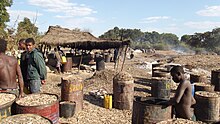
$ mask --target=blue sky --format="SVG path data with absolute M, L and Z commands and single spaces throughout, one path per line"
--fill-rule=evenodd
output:
M 87 31 L 91 32 L 94 36 L 99 36 L 104 33 L 116 26 L 120 28 L 131 29 L 141 29 L 142 32 L 149 32 L 156 31 L 160 33 L 173 33 L 180 37 L 185 34 L 202 33 L 220 27 L 220 0 L 21 0 L 13 0 L 13 5 L 7 10 L 10 14 L 10 19 L 11 21 L 7 24 L 11 27 L 16 27 L 19 21 L 22 21 L 24 17 L 28 17 L 39 29 L 40 32 L 46 32 L 49 26 L 52 25 L 52 26 L 59 25 L 62 27 L 71 29 L 78 28 L 83 31 Z

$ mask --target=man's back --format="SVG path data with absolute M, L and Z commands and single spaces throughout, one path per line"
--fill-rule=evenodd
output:
M 185 82 L 180 83 L 177 89 L 175 96 L 175 98 L 180 97 L 181 97 L 180 102 L 175 105 L 176 115 L 178 117 L 182 118 L 189 119 L 193 116 L 193 112 L 191 111 L 192 99 L 193 99 L 192 94 L 192 88 L 190 82 L 187 80 L 183 81 Z
M 17 59 L 13 57 L 5 55 L 6 54 L 0 54 L 0 78 L 1 76 L 0 81 L 0 88 L 5 89 L 12 89 L 17 88 L 16 77 L 16 73 L 17 73 L 16 71 L 18 67 L 20 70 L 20 67 L 18 66 Z

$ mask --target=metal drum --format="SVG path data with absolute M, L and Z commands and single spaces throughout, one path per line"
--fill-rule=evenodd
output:
M 220 69 L 216 69 L 218 70 L 212 70 L 211 73 L 211 85 L 212 83 L 215 87 L 215 91 L 220 91 Z
M 219 97 L 217 93 L 213 93 L 205 91 L 198 91 L 195 93 L 195 97 L 196 103 L 194 111 L 195 111 L 195 115 L 197 119 L 198 120 L 203 121 L 207 123 L 213 123 L 219 121 Z
M 171 119 L 171 106 L 165 107 L 166 106 L 162 104 L 162 102 L 166 102 L 166 100 L 160 99 L 153 97 L 136 97 L 134 100 L 134 102 L 132 114 L 132 124 L 154 124 L 158 122 L 166 120 Z
M 0 120 L 9 116 L 11 116 L 12 112 L 11 114 L 12 109 L 11 111 L 12 105 L 14 102 L 16 98 L 16 95 L 9 93 L 0 93 L 1 96 L 3 97 L 7 97 L 7 98 L 9 101 L 4 104 L 3 102 L 1 106 L 0 104 Z
M 114 102 L 114 107 L 118 109 L 125 110 L 123 109 L 130 110 L 131 110 L 133 105 L 134 89 L 134 81 L 133 77 L 129 74 L 125 72 L 120 72 L 120 73 L 116 75 L 113 79 L 113 86 Z
M 168 99 L 170 98 L 171 88 L 171 81 L 169 79 L 165 78 L 153 78 L 149 81 L 151 81 L 151 94 L 152 96 L 157 98 Z
M 54 94 L 44 93 L 40 93 L 38 94 L 30 94 L 23 98 L 16 100 L 15 105 L 16 103 L 16 113 L 19 114 L 37 114 L 46 118 L 52 121 L 53 124 L 59 124 L 59 103 L 58 96 Z M 40 100 L 43 102 L 44 102 L 50 98 L 54 98 L 56 99 L 52 102 L 47 104 L 48 103 L 43 103 L 39 105 L 33 105 L 34 102 L 35 103 L 37 103 L 38 99 L 34 98 L 34 99 L 30 101 L 33 102 L 33 103 L 31 103 L 27 100 L 31 98 L 32 97 L 36 97 L 34 96 L 39 95 L 39 98 L 41 98 L 45 101 Z M 48 95 L 48 99 L 42 98 L 42 95 Z M 25 102 L 29 105 L 24 105 L 20 103 L 21 101 L 24 102 Z
M 67 52 L 66 57 L 67 62 L 64 64 L 63 65 L 63 72 L 67 72 L 71 71 L 73 63 L 72 65 L 73 62 L 72 59 L 73 54 L 72 53 L 68 53 Z
M 76 76 L 68 75 L 70 76 L 63 77 L 61 80 L 61 101 L 68 101 L 75 102 L 76 106 L 75 104 L 75 113 L 76 113 L 82 110 L 83 108 L 83 86 L 84 86 L 82 82 L 82 79 L 78 78 L 74 77 Z

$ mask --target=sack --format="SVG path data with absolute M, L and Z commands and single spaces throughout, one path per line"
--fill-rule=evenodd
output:
M 67 62 L 66 56 L 62 56 L 61 59 L 61 63 L 64 64 Z

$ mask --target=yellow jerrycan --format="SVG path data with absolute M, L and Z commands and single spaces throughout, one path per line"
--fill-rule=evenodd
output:
M 112 95 L 108 94 L 105 94 L 104 97 L 104 107 L 107 109 L 112 109 Z
M 61 63 L 64 64 L 67 62 L 66 56 L 62 56 L 61 59 Z

